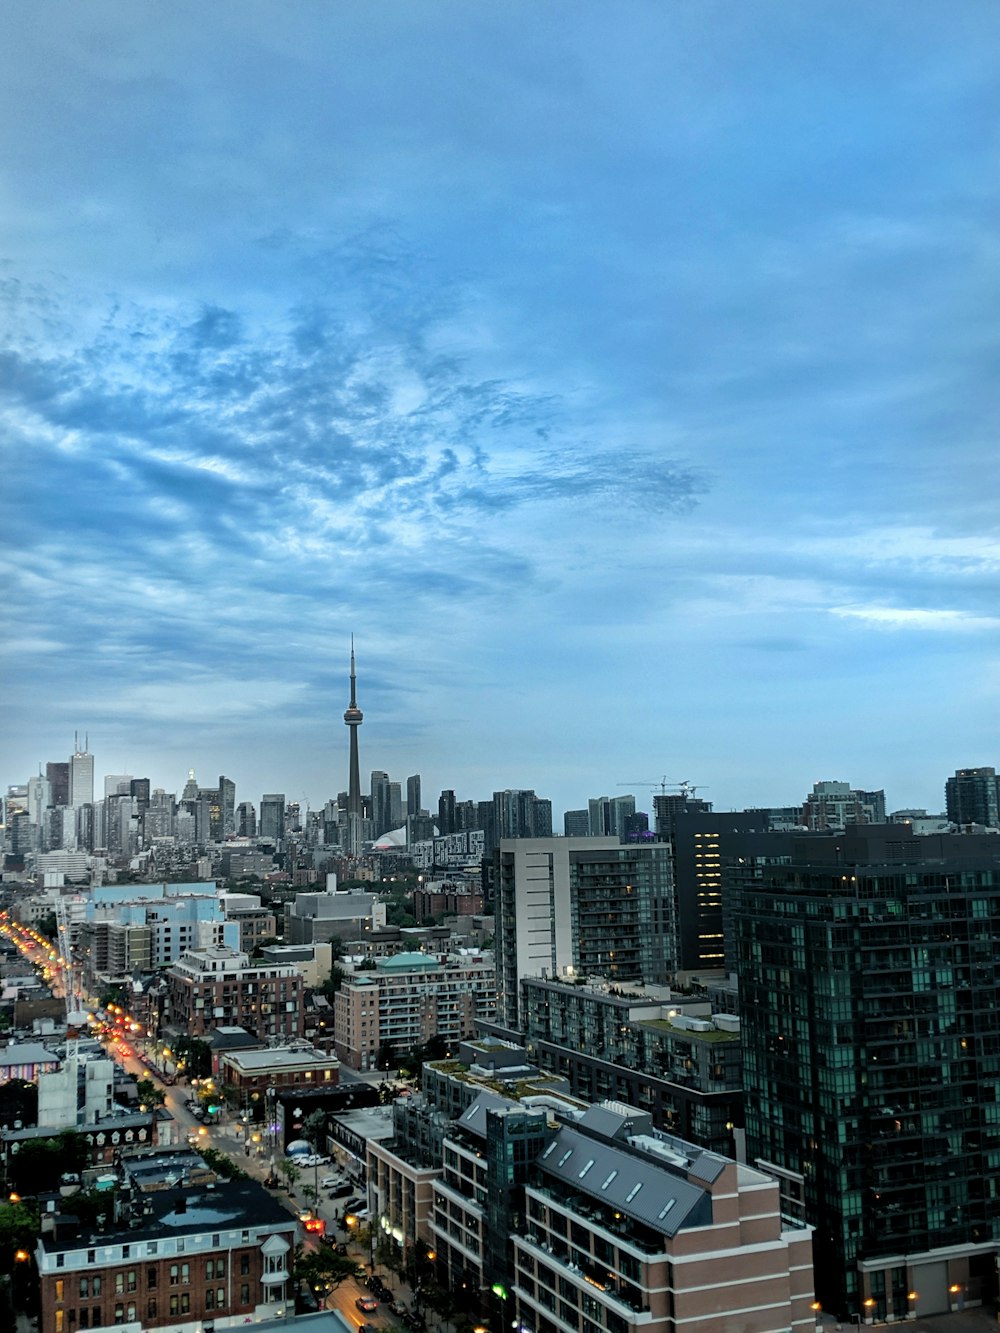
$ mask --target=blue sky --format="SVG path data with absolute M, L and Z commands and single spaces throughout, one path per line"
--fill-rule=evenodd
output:
M 958 766 L 1000 762 L 997 735 L 1000 551 L 997 469 L 999 9 L 992 3 L 767 4 L 402 0 L 50 5 L 10 0 L 0 43 L 0 530 L 5 548 L 3 782 L 24 781 L 39 763 L 67 756 L 75 729 L 89 731 L 99 773 L 130 771 L 178 791 L 191 764 L 203 781 L 231 774 L 243 800 L 273 789 L 316 805 L 346 786 L 347 656 L 357 635 L 362 768 L 423 774 L 425 804 L 445 785 L 472 799 L 504 786 L 532 786 L 560 811 L 627 784 L 666 779 L 698 782 L 717 807 L 798 802 L 818 778 L 886 788 L 889 806 L 942 808 L 944 778 Z

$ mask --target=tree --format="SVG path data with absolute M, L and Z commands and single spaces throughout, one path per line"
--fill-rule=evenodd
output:
M 236 1164 L 227 1154 L 212 1148 L 204 1148 L 199 1150 L 200 1154 L 208 1165 L 223 1179 L 249 1179 L 249 1174 Z
M 205 1041 L 185 1035 L 179 1035 L 172 1044 L 175 1065 L 184 1063 L 189 1078 L 210 1076 L 212 1071 L 211 1062 L 211 1049 Z
M 286 1157 L 277 1163 L 277 1169 L 285 1179 L 285 1185 L 288 1191 L 292 1192 L 301 1175 L 300 1169 L 291 1159 Z
M 325 1146 L 327 1127 L 327 1120 L 326 1113 L 320 1108 L 310 1113 L 305 1119 L 302 1129 L 302 1137 L 308 1141 L 313 1147 L 322 1150 Z
M 136 1087 L 140 1105 L 147 1107 L 162 1106 L 166 1099 L 166 1093 L 150 1079 L 145 1077 L 137 1080 Z
M 38 1237 L 39 1223 L 36 1209 L 27 1202 L 0 1203 L 0 1273 L 9 1275 L 13 1269 L 15 1253 L 19 1250 L 33 1251 Z
M 325 1245 L 306 1252 L 300 1246 L 297 1250 L 294 1266 L 295 1278 L 300 1281 L 305 1280 L 313 1290 L 323 1289 L 334 1290 L 345 1281 L 354 1277 L 357 1266 L 356 1260 L 349 1256 L 341 1256 Z
M 89 1163 L 89 1152 L 86 1139 L 74 1131 L 63 1131 L 48 1138 L 21 1143 L 18 1154 L 9 1156 L 7 1170 L 8 1182 L 17 1193 L 32 1195 L 57 1190 L 64 1174 L 80 1175 Z

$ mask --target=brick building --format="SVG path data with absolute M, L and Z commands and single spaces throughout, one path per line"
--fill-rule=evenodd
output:
M 251 965 L 248 954 L 220 947 L 189 952 L 167 971 L 167 1007 L 165 1019 L 170 1028 L 200 1038 L 218 1026 L 237 1026 L 245 1028 L 262 1039 L 298 1037 L 302 1035 L 302 976 L 293 966 Z
M 291 1290 L 291 1270 L 297 1222 L 256 1181 L 217 1181 L 200 1186 L 188 1183 L 182 1188 L 123 1189 L 114 1206 L 115 1221 L 98 1233 L 80 1229 L 67 1215 L 46 1213 L 36 1252 L 41 1292 L 41 1327 L 48 1333 L 63 1333 L 125 1325 L 148 1330 L 169 1327 L 177 1333 L 245 1323 L 284 1313 Z

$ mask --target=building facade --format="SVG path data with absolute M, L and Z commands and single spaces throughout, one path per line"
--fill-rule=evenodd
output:
M 826 1309 L 882 1322 L 914 1314 L 911 1293 L 918 1293 L 920 1314 L 947 1310 L 959 1290 L 968 1304 L 992 1300 L 996 1290 L 995 1256 L 1000 1238 L 1000 1039 L 996 1022 L 1000 1007 L 1000 860 L 984 838 L 909 838 L 898 825 L 854 836 L 801 843 L 793 864 L 740 871 L 738 934 L 748 1156 L 786 1174 L 790 1207 L 800 1206 L 817 1228 L 817 1292 Z
M 263 1040 L 302 1037 L 302 976 L 293 966 L 251 965 L 246 953 L 224 948 L 210 948 L 190 952 L 167 970 L 166 1022 L 169 1027 L 200 1038 L 217 1026 L 236 1026 L 245 1028 Z
M 341 1061 L 356 1070 L 377 1069 L 380 1054 L 390 1053 L 398 1061 L 404 1054 L 437 1034 L 447 1043 L 455 1043 L 475 1030 L 476 1019 L 492 1017 L 495 1007 L 496 972 L 492 953 L 469 952 L 452 955 L 401 953 L 377 960 L 371 967 L 350 969 L 334 998 L 335 1050 Z
M 208 1327 L 248 1324 L 286 1312 L 290 1290 L 296 1222 L 254 1181 L 218 1181 L 198 1187 L 133 1191 L 115 1221 L 94 1235 L 54 1216 L 43 1227 L 36 1251 L 41 1293 L 41 1327 L 47 1333 L 126 1326 L 142 1330 L 169 1328 L 178 1333 L 200 1333 Z
M 517 838 L 501 842 L 495 860 L 499 1003 L 502 1020 L 513 1030 L 519 1030 L 520 980 L 525 977 L 603 976 L 613 981 L 665 983 L 676 967 L 676 938 L 671 853 L 666 844 L 621 844 L 617 838 Z

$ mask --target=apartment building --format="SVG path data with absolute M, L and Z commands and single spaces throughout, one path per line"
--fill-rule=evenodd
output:
M 492 953 L 468 951 L 449 955 L 405 953 L 378 959 L 369 967 L 352 967 L 334 998 L 335 1051 L 342 1062 L 357 1070 L 376 1069 L 380 1051 L 388 1047 L 398 1057 L 437 1034 L 450 1044 L 473 1032 L 477 1018 L 491 1018 L 495 1008 L 495 967 Z
M 247 954 L 226 948 L 216 947 L 192 951 L 167 971 L 166 1021 L 171 1029 L 202 1037 L 217 1026 L 241 1026 L 263 1040 L 293 1038 L 302 1036 L 302 977 L 294 966 L 252 965 Z

